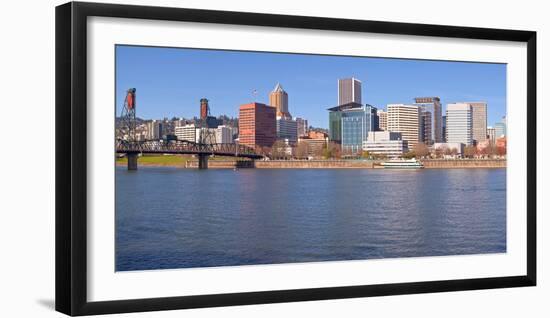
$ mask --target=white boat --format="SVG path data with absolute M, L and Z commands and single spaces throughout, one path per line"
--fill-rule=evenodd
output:
M 417 169 L 424 168 L 423 164 L 419 161 L 414 158 L 412 159 L 396 159 L 390 160 L 386 162 L 381 163 L 381 164 L 384 168 L 405 169 Z

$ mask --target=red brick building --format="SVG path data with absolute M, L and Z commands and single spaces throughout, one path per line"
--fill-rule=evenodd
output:
M 276 130 L 276 108 L 259 103 L 252 103 L 241 105 L 239 109 L 239 144 L 255 148 L 260 147 L 272 147 L 276 140 L 277 133 Z

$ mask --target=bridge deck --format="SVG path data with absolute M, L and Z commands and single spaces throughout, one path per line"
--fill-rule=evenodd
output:
M 116 146 L 116 153 L 126 153 L 175 154 L 213 155 L 257 159 L 263 158 L 263 155 L 257 153 L 250 147 L 234 144 L 201 144 L 183 140 L 171 141 L 166 142 L 157 140 L 135 141 L 131 142 L 122 140 L 118 140 Z

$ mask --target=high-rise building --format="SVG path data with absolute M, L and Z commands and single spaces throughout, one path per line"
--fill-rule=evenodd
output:
M 385 111 L 380 110 L 378 111 L 379 125 L 379 130 L 384 131 L 388 130 L 387 129 L 387 112 Z
M 340 142 L 342 146 L 342 151 L 348 154 L 357 154 L 361 152 L 363 143 L 367 139 L 369 131 L 373 131 L 378 129 L 377 125 L 377 111 L 376 107 L 369 105 L 363 105 L 355 103 L 347 103 L 349 104 L 340 105 L 329 109 L 329 130 L 330 134 L 334 139 L 331 140 Z
M 446 135 L 447 137 L 446 130 L 446 121 L 447 117 L 446 116 L 442 116 L 442 125 L 443 143 L 447 142 L 446 141 Z
M 472 109 L 472 133 L 473 139 L 475 144 L 485 141 L 487 138 L 487 102 L 468 102 Z
M 395 104 L 387 104 L 387 111 L 388 112 L 387 119 L 387 130 L 393 132 L 397 132 L 401 133 L 402 139 L 407 141 L 409 150 L 414 150 L 416 146 L 421 140 L 421 129 L 420 125 L 421 107 L 417 105 Z
M 362 96 L 362 92 L 361 81 L 357 79 L 352 77 L 353 78 L 338 79 L 338 105 L 343 105 L 351 103 L 357 103 L 361 104 Z
M 270 147 L 275 143 L 277 134 L 276 125 L 276 108 L 274 107 L 259 103 L 253 102 L 254 103 L 244 104 L 239 107 L 239 144 L 255 148 L 258 147 Z
M 146 138 L 150 140 L 157 140 L 162 138 L 163 132 L 163 127 L 162 122 L 161 122 L 157 120 L 153 120 L 146 123 Z
M 501 122 L 499 122 L 495 123 L 494 127 L 495 129 L 495 133 L 496 139 L 503 137 L 507 135 L 506 118 L 507 117 L 503 117 Z
M 433 144 L 432 133 L 432 115 L 430 111 L 424 110 L 421 109 L 420 127 L 421 136 L 420 140 L 424 143 L 428 145 L 429 145 Z
M 308 135 L 309 128 L 308 126 L 308 122 L 306 119 L 300 118 L 296 118 L 297 126 L 297 131 L 298 137 L 304 137 Z
M 429 111 L 431 114 L 431 135 L 425 138 L 429 144 L 433 144 L 435 142 L 443 142 L 443 132 L 442 111 L 442 107 L 441 102 L 439 97 L 418 97 L 414 99 L 416 105 L 422 107 L 424 111 Z
M 276 107 L 276 116 L 284 118 L 292 118 L 289 112 L 288 107 L 288 95 L 278 82 L 273 91 L 269 95 L 269 102 L 270 106 Z
M 446 127 L 447 137 L 447 143 L 462 143 L 469 147 L 473 143 L 472 124 L 472 108 L 470 104 L 466 103 L 455 103 L 453 104 L 448 104 L 446 113 L 447 123 Z
M 495 144 L 496 138 L 496 129 L 490 126 L 488 127 L 487 128 L 487 133 L 488 139 L 491 144 Z
M 342 112 L 337 110 L 336 106 L 332 112 L 330 108 L 329 110 L 329 140 L 337 143 L 341 143 L 341 135 L 342 131 L 341 126 L 342 116 Z M 354 104 L 358 106 L 356 107 L 361 107 L 361 105 L 359 104 Z
M 298 140 L 298 126 L 296 121 L 290 118 L 277 117 L 276 125 L 277 135 L 277 139 L 284 140 L 286 139 L 292 145 L 296 144 Z

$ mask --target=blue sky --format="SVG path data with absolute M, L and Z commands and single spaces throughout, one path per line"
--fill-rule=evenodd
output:
M 122 46 L 116 46 L 116 113 L 120 115 L 126 89 L 134 86 L 137 90 L 137 116 L 146 119 L 181 117 L 189 118 L 199 115 L 199 100 L 204 97 L 210 100 L 211 113 L 216 116 L 223 114 L 234 117 L 238 117 L 238 106 L 253 101 L 268 103 L 268 94 L 279 81 L 289 95 L 289 110 L 293 116 L 308 119 L 310 126 L 328 128 L 328 113 L 325 109 L 337 105 L 337 79 L 354 76 L 362 81 L 362 101 L 384 110 L 389 103 L 413 103 L 413 98 L 423 96 L 439 96 L 443 104 L 465 101 L 486 101 L 488 105 L 488 126 L 492 125 L 505 115 L 506 105 L 506 65 L 500 64 L 413 60 L 378 58 L 308 55 L 192 49 Z

